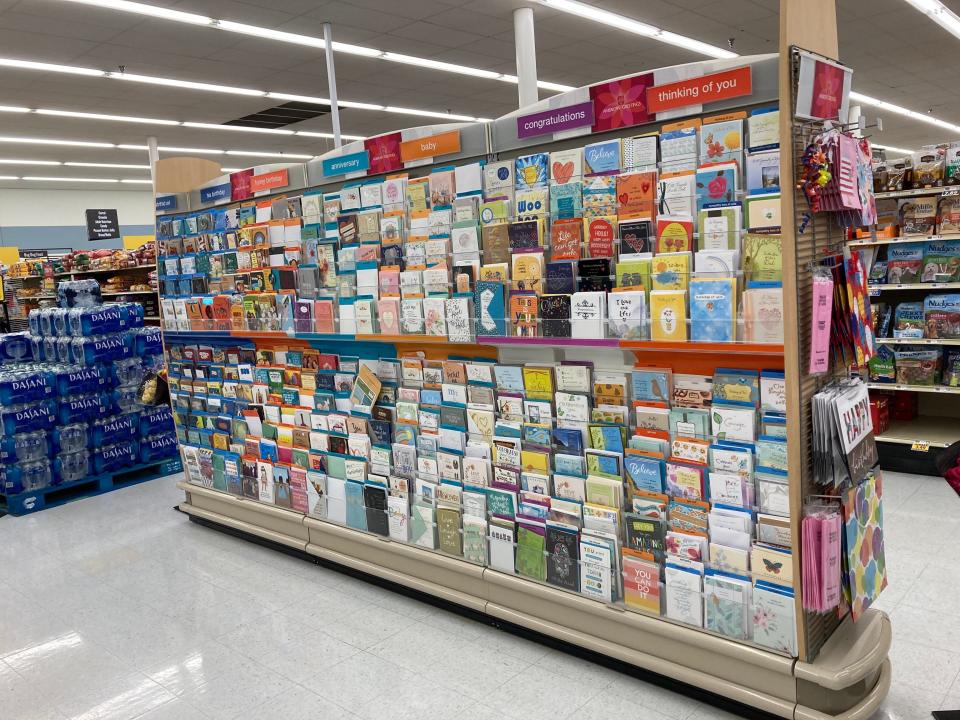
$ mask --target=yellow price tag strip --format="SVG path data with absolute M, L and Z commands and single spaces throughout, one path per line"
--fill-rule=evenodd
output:
M 929 443 L 925 441 L 915 441 L 911 446 L 911 451 L 924 452 L 929 452 Z

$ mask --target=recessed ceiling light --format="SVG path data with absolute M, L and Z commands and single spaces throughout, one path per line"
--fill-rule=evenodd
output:
M 118 183 L 119 179 L 87 178 L 61 177 L 41 176 L 24 176 L 22 180 L 37 181 L 62 182 L 102 183 Z
M 156 17 L 174 21 L 207 26 L 214 29 L 320 49 L 325 49 L 324 38 L 293 33 L 227 20 L 209 18 L 201 15 L 170 10 L 142 3 L 119 0 L 65 0 L 72 2 Z M 333 51 L 431 68 L 437 70 L 512 83 L 516 84 L 516 77 L 488 70 L 385 51 L 375 48 L 333 41 L 332 46 Z M 680 36 L 675 36 L 687 41 L 687 48 L 691 43 L 711 49 L 706 54 L 716 57 L 736 57 L 733 53 L 726 55 L 716 55 L 711 53 L 726 51 Z M 538 81 L 537 85 L 543 89 L 565 91 L 575 87 L 545 81 Z M 662 40 L 678 44 L 675 40 Z
M 75 162 L 70 161 L 62 163 L 66 166 L 77 167 L 96 167 L 103 168 L 126 169 L 150 169 L 150 165 L 128 164 L 101 163 L 89 162 Z
M 960 38 L 960 18 L 951 10 L 939 0 L 907 0 L 907 2 L 926 15 L 933 21 L 955 36 Z
M 5 159 L 0 159 L 0 164 L 23 165 L 36 165 L 51 166 L 55 165 L 59 167 L 62 163 L 58 161 L 38 160 Z
M 728 59 L 738 57 L 737 53 L 681 35 L 667 31 L 655 26 L 573 0 L 537 0 L 544 6 L 606 25 L 638 35 L 683 48 L 718 59 Z
M 46 109 L 34 109 L 35 114 L 95 120 L 100 120 L 173 126 L 182 125 L 179 121 L 151 118 L 107 114 L 60 110 Z

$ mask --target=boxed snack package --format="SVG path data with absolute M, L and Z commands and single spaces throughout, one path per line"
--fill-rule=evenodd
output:
M 912 183 L 914 188 L 939 187 L 943 185 L 945 166 L 946 146 L 938 145 L 921 146 L 920 152 L 914 155 Z
M 953 349 L 947 351 L 947 358 L 944 364 L 942 382 L 942 384 L 952 387 L 956 387 L 960 386 L 960 350 Z
M 925 323 L 923 302 L 907 302 L 898 304 L 895 314 L 893 338 L 924 338 L 924 329 Z
M 902 245 L 891 245 L 888 252 L 887 267 L 887 282 L 893 284 L 900 284 L 919 283 L 922 271 L 924 250 L 924 243 L 910 243 Z
M 909 158 L 902 158 L 898 159 L 892 159 L 887 162 L 886 169 L 886 182 L 881 191 L 900 191 L 909 187 L 911 167 Z
M 935 349 L 911 350 L 904 350 L 895 352 L 896 372 L 896 380 L 898 384 L 931 386 L 937 384 L 942 362 L 942 351 L 939 347 Z
M 923 304 L 924 316 L 925 336 L 931 338 L 955 339 L 960 337 L 960 294 L 938 294 L 926 296 Z
M 952 282 L 960 280 L 960 240 L 935 240 L 927 243 L 924 249 L 923 266 L 921 274 L 921 282 Z
M 922 196 L 903 201 L 900 205 L 901 225 L 901 236 L 928 236 L 936 233 L 937 204 L 937 196 Z
M 875 355 L 868 360 L 868 367 L 869 377 L 871 382 L 885 382 L 894 383 L 896 380 L 896 370 L 894 353 L 888 345 L 879 346 Z
M 918 405 L 918 393 L 910 391 L 895 391 L 891 396 L 890 414 L 891 420 L 911 420 L 917 415 Z
M 947 185 L 960 185 L 960 142 L 955 141 L 949 144 L 946 150 L 945 165 L 945 174 L 944 183 Z
M 938 207 L 938 233 L 941 237 L 956 236 L 960 236 L 960 193 L 957 194 L 941 196 Z
M 890 407 L 889 398 L 882 396 L 871 397 L 870 406 L 871 416 L 875 435 L 884 433 L 889 428 L 890 420 Z

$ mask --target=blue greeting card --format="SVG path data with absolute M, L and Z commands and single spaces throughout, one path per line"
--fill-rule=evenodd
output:
M 621 143 L 618 139 L 590 144 L 584 147 L 584 175 L 590 175 L 619 173 L 621 169 Z
M 731 342 L 736 340 L 735 325 L 736 278 L 698 279 L 690 280 L 690 302 L 691 340 L 706 342 Z

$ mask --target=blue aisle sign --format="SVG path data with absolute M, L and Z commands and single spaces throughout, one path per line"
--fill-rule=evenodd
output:
M 366 150 L 355 153 L 347 154 L 329 158 L 322 161 L 322 171 L 324 176 L 332 176 L 364 171 L 369 169 L 369 156 Z
M 228 201 L 231 199 L 231 187 L 230 183 L 225 183 L 200 189 L 200 203 L 207 203 L 225 200 Z
M 159 196 L 155 198 L 155 211 L 160 211 L 173 210 L 177 209 L 177 195 L 167 195 L 165 196 Z

